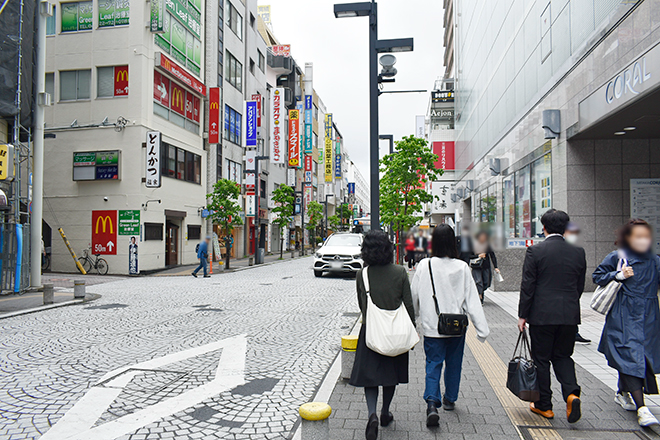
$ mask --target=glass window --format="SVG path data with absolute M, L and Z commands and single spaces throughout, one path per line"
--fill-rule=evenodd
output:
M 240 39 L 242 39 L 242 17 L 230 2 L 227 2 L 227 22 L 230 28 L 236 35 Z
M 97 70 L 97 97 L 114 97 L 114 67 L 98 67 Z
M 503 179 L 503 206 L 504 228 L 505 238 L 512 238 L 516 237 L 515 224 L 515 198 L 514 175 L 510 174 Z
M 201 156 L 197 155 L 194 155 L 194 183 L 201 184 Z
M 176 178 L 179 180 L 185 180 L 185 151 L 180 149 L 177 149 L 177 171 Z
M 255 73 L 255 63 L 253 59 L 251 58 L 250 57 L 249 64 L 249 69 L 251 74 L 254 75 Z
M 91 70 L 80 70 L 78 71 L 60 71 L 60 101 L 88 100 L 90 96 Z
M 200 113 L 201 100 L 195 94 L 185 90 L 182 86 L 171 80 L 157 71 L 154 71 L 154 89 L 153 93 L 154 105 L 154 113 L 191 132 L 197 134 L 199 133 Z M 121 67 L 115 67 L 115 96 L 122 96 L 119 92 L 123 90 L 121 87 L 117 87 L 117 78 L 123 78 L 116 72 Z M 126 90 L 125 94 L 127 94 L 127 85 Z
M 515 173 L 516 197 L 516 233 L 517 237 L 531 237 L 531 215 L 530 166 L 528 165 Z
M 55 96 L 54 87 L 54 73 L 46 73 L 45 80 L 45 92 L 49 94 L 50 95 L 52 100 L 54 100 Z
M 56 31 L 56 16 L 57 18 L 56 9 L 56 5 L 53 5 L 53 15 L 51 16 L 47 16 L 46 21 L 46 35 L 55 35 Z
M 231 53 L 227 51 L 226 58 L 226 70 L 225 74 L 228 82 L 240 91 L 242 90 L 242 65 Z
M 536 161 L 532 165 L 531 187 L 532 195 L 532 236 L 538 236 L 543 233 L 543 228 L 539 218 L 551 207 L 552 203 L 551 170 L 551 154 L 549 153 Z
M 176 179 L 176 147 L 169 145 L 168 152 L 168 169 L 166 175 L 170 177 L 175 177 Z
M 241 127 L 242 117 L 243 116 L 227 105 L 225 105 L 225 115 L 224 138 L 237 145 L 241 145 L 242 139 Z
M 261 51 L 258 51 L 258 65 L 259 69 L 263 72 L 265 71 L 265 58 Z
M 61 32 L 73 32 L 91 30 L 93 23 L 93 1 L 85 1 L 83 2 L 69 2 L 61 4 Z
M 169 177 L 180 180 L 201 184 L 201 156 L 166 143 L 163 143 L 162 164 L 163 162 L 163 175 Z

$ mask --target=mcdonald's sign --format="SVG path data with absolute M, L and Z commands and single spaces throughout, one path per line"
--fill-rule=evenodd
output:
M 171 87 L 171 109 L 176 112 L 185 117 L 185 90 L 172 82 Z
M 117 210 L 102 210 L 100 211 L 92 211 L 92 238 L 91 243 L 92 249 L 92 253 L 106 255 L 117 255 L 116 247 L 117 241 Z
M 220 87 L 209 88 L 209 114 L 208 139 L 210 144 L 217 144 L 221 142 L 220 139 Z
M 114 66 L 114 96 L 127 96 L 129 89 L 129 82 L 128 65 L 122 66 Z

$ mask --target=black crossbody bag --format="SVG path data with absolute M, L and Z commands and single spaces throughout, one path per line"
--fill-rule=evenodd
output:
M 431 258 L 429 258 L 429 269 L 436 312 L 439 320 L 438 325 L 438 332 L 440 335 L 451 336 L 461 336 L 465 335 L 469 322 L 466 314 L 450 314 L 440 313 L 439 307 L 437 299 L 432 270 Z

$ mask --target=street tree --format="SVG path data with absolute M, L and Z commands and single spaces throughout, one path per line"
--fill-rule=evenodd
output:
M 380 182 L 380 219 L 385 224 L 391 224 L 398 237 L 398 245 L 401 246 L 400 233 L 410 228 L 423 219 L 423 205 L 433 201 L 434 197 L 427 188 L 427 183 L 438 179 L 444 171 L 435 167 L 435 163 L 438 159 L 437 155 L 433 153 L 426 140 L 410 135 L 396 142 L 396 153 L 384 156 L 380 162 L 380 170 L 382 174 Z M 399 262 L 401 263 L 403 253 L 399 251 Z
M 311 201 L 306 208 L 309 218 L 305 227 L 309 232 L 312 244 L 314 250 L 316 246 L 316 233 L 317 229 L 323 218 L 323 206 L 319 202 L 315 201 Z
M 350 225 L 350 220 L 354 212 L 349 208 L 349 204 L 343 203 L 336 208 L 336 213 L 340 220 L 341 225 L 341 229 L 344 230 L 346 225 Z
M 274 222 L 279 228 L 281 240 L 280 251 L 280 259 L 283 259 L 283 249 L 284 237 L 283 232 L 285 227 L 289 225 L 293 220 L 295 203 L 294 190 L 292 187 L 286 185 L 282 185 L 273 191 L 272 199 L 276 207 L 271 210 L 278 215 L 274 221 Z
M 333 231 L 334 232 L 336 232 L 340 230 L 341 221 L 339 216 L 337 215 L 333 215 L 329 217 L 328 218 L 328 223 L 329 229 Z
M 236 183 L 227 179 L 220 179 L 213 185 L 213 192 L 206 197 L 211 200 L 207 207 L 210 212 L 210 217 L 214 224 L 219 225 L 223 233 L 223 239 L 226 251 L 225 260 L 225 268 L 229 270 L 231 249 L 233 245 L 233 238 L 232 234 L 234 227 L 239 226 L 243 224 L 240 215 L 241 208 L 238 202 L 241 192 L 240 186 Z

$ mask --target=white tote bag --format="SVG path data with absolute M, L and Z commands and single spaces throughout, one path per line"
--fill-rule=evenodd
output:
M 621 288 L 622 284 L 621 282 L 615 279 L 610 282 L 605 286 L 597 286 L 592 298 L 590 306 L 595 311 L 604 315 L 607 315 L 611 309 L 618 293 Z M 625 255 L 621 250 L 618 254 L 619 258 L 617 267 L 617 271 L 620 271 L 627 263 Z
M 373 302 L 371 298 L 368 276 L 368 268 L 364 268 L 362 272 L 363 280 L 366 292 L 367 300 L 366 320 L 367 324 L 366 331 L 366 344 L 368 348 L 380 354 L 391 357 L 398 356 L 411 350 L 420 340 L 415 328 L 403 303 L 395 310 L 386 310 L 378 308 Z

